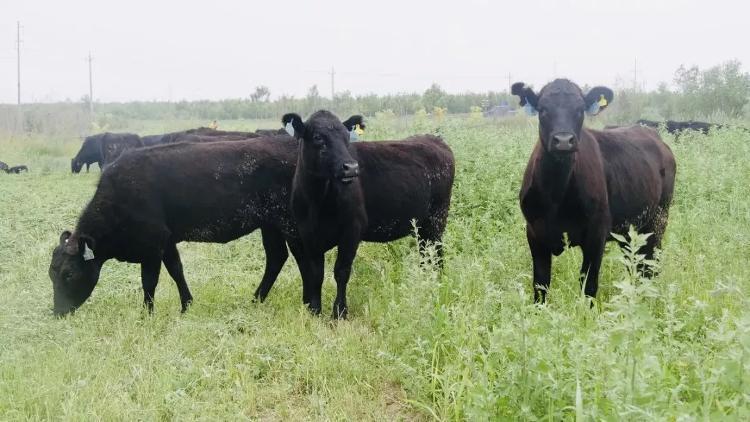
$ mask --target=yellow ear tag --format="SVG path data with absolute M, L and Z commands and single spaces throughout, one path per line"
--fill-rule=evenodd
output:
M 608 105 L 608 101 L 606 99 L 604 95 L 600 95 L 600 98 L 598 102 L 599 106 L 602 107 L 602 108 L 607 106 Z
M 360 126 L 359 124 L 355 124 L 354 131 L 359 135 L 361 135 L 365 132 L 364 131 Z

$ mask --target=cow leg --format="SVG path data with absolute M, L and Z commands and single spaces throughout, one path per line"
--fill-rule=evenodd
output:
M 148 308 L 149 313 L 153 313 L 153 301 L 156 287 L 158 283 L 159 275 L 161 267 L 161 259 L 150 259 L 141 263 L 141 269 L 142 285 L 144 296 L 144 305 Z
M 294 257 L 301 274 L 304 267 L 304 259 L 303 248 L 300 242 L 296 240 L 289 239 L 287 242 L 289 249 Z
M 643 233 L 653 233 L 647 240 L 646 243 L 639 252 L 643 254 L 646 260 L 654 260 L 655 249 L 661 247 L 661 242 L 663 234 L 663 229 L 657 228 L 653 229 L 644 229 Z M 639 263 L 638 268 L 639 273 L 646 277 L 651 278 L 655 277 L 657 273 L 656 269 L 652 266 L 647 266 Z
M 599 273 L 604 252 L 604 247 L 607 235 L 606 230 L 600 230 L 596 229 L 586 234 L 583 245 L 583 260 L 580 278 L 584 293 L 588 297 L 595 298 L 598 290 L 598 281 Z
M 181 306 L 181 312 L 186 312 L 187 308 L 192 303 L 193 298 L 190 292 L 184 276 L 183 269 L 179 253 L 175 244 L 170 242 L 165 249 L 162 260 L 168 272 L 175 282 L 180 296 Z
M 306 269 L 307 277 L 303 277 L 303 303 L 306 304 L 314 315 L 319 315 L 321 311 L 321 297 L 324 272 L 324 253 L 318 253 L 312 254 L 306 252 L 304 259 Z
M 288 257 L 288 252 L 283 235 L 278 230 L 265 229 L 261 229 L 263 244 L 266 256 L 266 263 L 263 277 L 254 295 L 254 299 L 263 302 L 266 298 L 276 280 Z
M 303 247 L 300 241 L 296 240 L 288 239 L 287 242 L 288 247 L 292 254 L 294 258 L 298 268 L 304 287 L 304 280 L 308 277 L 307 272 L 307 268 L 306 263 L 304 259 Z
M 351 269 L 359 244 L 359 237 L 352 239 L 347 239 L 344 243 L 339 245 L 337 253 L 337 257 L 334 268 L 334 277 L 337 284 L 337 294 L 333 306 L 333 319 L 346 319 L 348 312 L 346 297 L 346 289 L 351 273 Z
M 86 170 L 87 174 L 89 172 L 89 168 L 90 164 L 88 163 L 86 163 Z
M 527 239 L 532 257 L 533 265 L 533 279 L 534 303 L 545 303 L 547 293 L 549 289 L 551 280 L 551 264 L 552 254 L 550 250 L 544 243 L 539 241 L 531 232 L 527 225 Z

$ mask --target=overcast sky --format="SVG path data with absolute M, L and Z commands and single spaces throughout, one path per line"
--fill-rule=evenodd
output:
M 94 98 L 98 101 L 209 99 L 247 97 L 257 85 L 268 85 L 274 98 L 284 94 L 302 96 L 315 83 L 323 96 L 331 95 L 330 68 L 335 66 L 335 91 L 349 90 L 352 94 L 422 92 L 434 81 L 450 92 L 507 90 L 509 76 L 539 86 L 555 77 L 568 77 L 581 84 L 632 84 L 636 59 L 638 80 L 651 90 L 660 81 L 671 82 L 676 68 L 681 64 L 708 67 L 734 58 L 742 61 L 746 71 L 750 65 L 748 12 L 750 5 L 740 0 L 697 1 L 693 0 L 573 0 L 563 1 L 441 0 L 317 1 L 168 1 L 0 0 L 0 103 L 16 103 L 16 20 L 21 21 L 22 98 L 23 102 L 77 100 L 88 92 L 88 51 L 93 55 Z

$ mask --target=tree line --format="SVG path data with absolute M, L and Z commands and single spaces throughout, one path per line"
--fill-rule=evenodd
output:
M 136 101 L 124 103 L 96 103 L 96 116 L 92 119 L 88 115 L 88 98 L 81 103 L 33 104 L 23 106 L 23 113 L 18 113 L 15 105 L 0 106 L 0 129 L 12 126 L 25 132 L 47 132 L 53 118 L 59 120 L 64 116 L 68 123 L 57 122 L 57 126 L 79 125 L 87 120 L 93 120 L 94 126 L 116 128 L 119 122 L 130 120 L 193 120 L 276 119 L 290 110 L 306 116 L 319 109 L 328 109 L 342 116 L 357 113 L 370 117 L 380 112 L 397 115 L 452 114 L 476 113 L 506 102 L 515 108 L 518 101 L 506 92 L 492 91 L 481 93 L 448 93 L 437 84 L 421 93 L 408 93 L 384 95 L 353 95 L 346 91 L 337 93 L 333 99 L 321 96 L 317 86 L 312 86 L 304 97 L 283 96 L 273 99 L 270 90 L 264 86 L 259 86 L 245 97 L 215 101 Z M 607 121 L 626 123 L 642 118 L 657 120 L 665 119 L 722 121 L 750 118 L 750 73 L 742 71 L 742 64 L 735 59 L 709 68 L 680 66 L 675 72 L 671 88 L 665 81 L 651 91 L 615 86 L 615 100 L 607 113 Z

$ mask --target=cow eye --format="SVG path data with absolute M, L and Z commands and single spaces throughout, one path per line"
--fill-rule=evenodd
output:
M 316 134 L 315 134 L 312 139 L 314 147 L 320 147 L 324 146 L 324 141 L 322 137 L 320 135 Z

